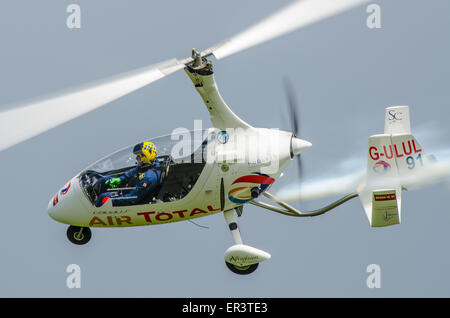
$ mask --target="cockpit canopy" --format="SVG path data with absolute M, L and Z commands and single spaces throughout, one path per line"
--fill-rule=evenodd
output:
M 157 156 L 170 156 L 175 163 L 201 163 L 207 161 L 208 149 L 207 145 L 211 143 L 215 138 L 216 134 L 214 130 L 186 131 L 176 134 L 168 135 L 146 140 L 152 142 L 157 147 Z M 85 170 L 93 170 L 100 173 L 123 168 L 130 167 L 136 164 L 136 156 L 133 152 L 135 144 L 126 147 L 107 156 L 99 160 Z
M 101 159 L 90 166 L 80 174 L 80 181 L 82 188 L 92 204 L 98 206 L 98 201 L 107 193 L 108 197 L 112 197 L 113 206 L 123 202 L 119 205 L 129 205 L 176 201 L 186 196 L 194 186 L 206 163 L 210 145 L 216 136 L 215 130 L 192 131 L 180 130 L 180 133 L 174 133 L 170 135 L 147 140 L 153 143 L 157 149 L 156 166 L 152 165 L 140 168 L 141 172 L 149 169 L 158 170 L 159 179 L 157 185 L 140 198 L 139 186 L 136 182 L 137 178 L 125 178 L 137 165 L 136 156 L 133 152 L 135 145 L 131 145 Z M 121 178 L 125 181 L 118 187 L 114 188 L 109 187 L 107 182 L 108 178 Z M 135 194 L 136 200 L 127 200 Z

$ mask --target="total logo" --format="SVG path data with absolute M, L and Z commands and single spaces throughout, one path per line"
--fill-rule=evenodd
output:
M 63 187 L 65 188 L 61 189 L 61 195 L 66 195 L 70 188 L 71 184 L 71 182 L 67 182 L 69 183 L 65 186 Z
M 375 163 L 373 167 L 373 171 L 379 174 L 384 174 L 388 172 L 391 168 L 391 165 L 385 161 L 379 161 Z
M 232 183 L 232 187 L 228 194 L 228 198 L 232 203 L 242 204 L 250 201 L 254 198 L 251 195 L 251 189 L 257 187 L 259 188 L 259 193 L 264 192 L 275 180 L 267 175 L 260 173 L 254 172 L 252 174 L 240 177 Z
M 53 206 L 55 206 L 58 202 L 58 194 L 57 192 L 53 198 Z

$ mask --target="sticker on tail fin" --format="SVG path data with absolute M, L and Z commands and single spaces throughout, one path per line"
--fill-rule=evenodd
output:
M 401 187 L 397 187 L 393 189 L 365 189 L 359 193 L 359 196 L 367 216 L 371 227 L 382 227 L 400 224 L 401 220 Z
M 401 208 L 401 189 L 393 190 L 380 190 L 372 192 L 372 204 L 371 227 L 380 227 L 393 225 L 400 224 Z
M 386 108 L 385 113 L 385 119 L 384 134 L 411 134 L 409 108 L 408 106 L 395 106 Z

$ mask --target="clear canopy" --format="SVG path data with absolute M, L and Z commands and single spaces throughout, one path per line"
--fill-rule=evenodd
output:
M 155 146 L 157 150 L 156 162 L 148 165 L 137 165 L 136 156 L 133 152 L 136 144 L 122 149 L 96 162 L 81 173 L 79 177 L 82 189 L 93 205 L 97 207 L 102 206 L 106 198 L 111 198 L 113 206 L 124 206 L 162 202 L 172 202 L 183 198 L 191 191 L 199 177 L 206 163 L 210 145 L 216 136 L 214 130 L 194 131 L 181 130 L 170 135 L 142 141 L 151 141 Z M 151 181 L 150 176 L 156 176 L 157 181 Z M 117 182 L 120 186 L 110 185 Z
M 189 131 L 180 129 L 180 132 L 175 131 L 170 135 L 163 136 L 143 141 L 150 141 L 157 147 L 157 157 L 170 156 L 174 163 L 200 163 L 206 161 L 207 151 L 206 145 L 215 138 L 215 130 L 207 130 Z M 132 152 L 135 145 L 131 145 L 113 153 L 101 159 L 84 170 L 92 170 L 101 173 L 130 167 L 136 165 L 136 155 Z

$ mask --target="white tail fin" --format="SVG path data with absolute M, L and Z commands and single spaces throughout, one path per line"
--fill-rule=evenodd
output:
M 378 135 L 374 135 L 369 138 L 367 171 L 365 183 L 359 187 L 358 192 L 368 218 L 372 227 L 386 226 L 390 225 L 399 224 L 401 220 L 401 191 L 404 186 L 403 182 L 408 177 L 413 175 L 420 170 L 423 166 L 427 164 L 428 158 L 424 154 L 423 148 L 411 133 L 409 110 L 408 106 L 396 106 L 386 108 L 384 134 Z

